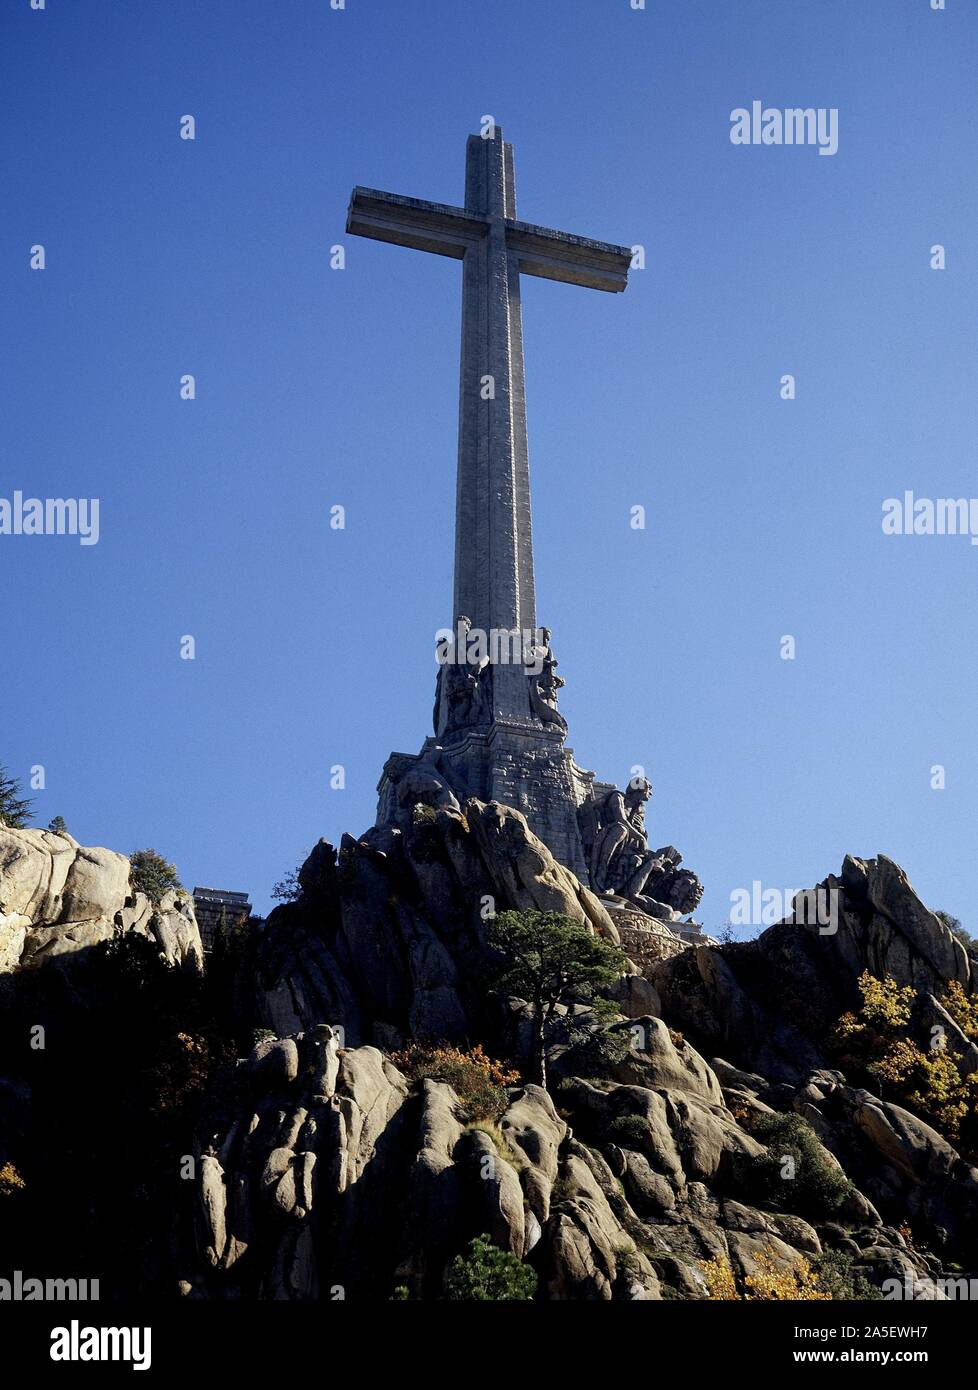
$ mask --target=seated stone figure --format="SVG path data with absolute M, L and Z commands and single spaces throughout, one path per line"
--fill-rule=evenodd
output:
M 567 733 L 567 722 L 557 708 L 558 692 L 565 684 L 564 679 L 555 672 L 558 664 L 553 655 L 550 643 L 551 629 L 543 628 L 537 632 L 537 641 L 525 651 L 525 663 L 527 668 L 530 711 L 546 726 L 556 727 L 563 734 Z
M 645 808 L 653 789 L 643 777 L 630 783 L 624 792 L 616 788 L 599 800 L 585 803 L 579 814 L 592 886 L 595 891 L 621 897 L 656 919 L 672 922 L 693 911 L 701 899 L 703 888 L 697 876 L 687 869 L 679 869 L 683 856 L 671 845 L 653 851 L 649 849 L 645 821 Z
M 595 806 L 595 825 L 589 863 L 592 883 L 599 886 L 599 891 L 614 891 L 637 878 L 644 866 L 651 868 L 651 860 L 644 823 L 645 804 L 651 795 L 651 785 L 644 779 L 637 779 L 623 792 L 616 788 Z
M 471 662 L 466 647 L 472 621 L 466 616 L 461 614 L 456 621 L 456 637 L 450 641 L 444 640 L 439 645 L 439 660 L 433 716 L 434 734 L 441 740 L 463 729 L 487 723 L 491 714 L 491 671 L 487 657 Z

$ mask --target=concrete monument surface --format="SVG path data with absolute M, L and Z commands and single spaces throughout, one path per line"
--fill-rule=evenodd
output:
M 520 276 L 532 275 L 608 292 L 624 291 L 632 254 L 629 248 L 518 221 L 513 150 L 497 126 L 467 140 L 464 207 L 457 207 L 357 186 L 352 193 L 346 229 L 351 233 L 462 260 L 462 310 L 453 625 L 440 644 L 432 733 L 419 754 L 391 754 L 379 784 L 378 824 L 395 823 L 419 802 L 444 806 L 473 797 L 518 808 L 558 860 L 596 891 L 615 892 L 646 911 L 650 902 L 662 908 L 660 916 L 673 921 L 698 902 L 695 875 L 676 880 L 680 855 L 649 852 L 643 822 L 637 829 L 623 807 L 615 829 L 609 822 L 623 794 L 578 766 L 566 743 L 567 724 L 558 707 L 559 677 L 548 630 L 537 626 L 525 399 Z M 659 888 L 665 903 L 651 896 Z

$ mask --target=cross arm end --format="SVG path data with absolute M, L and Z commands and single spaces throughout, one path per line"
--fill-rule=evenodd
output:
M 486 225 L 484 221 L 466 214 L 464 209 L 358 186 L 351 193 L 346 226 L 347 232 L 456 258 L 463 257 L 467 245 L 485 235 Z
M 630 248 L 515 221 L 507 225 L 507 243 L 510 250 L 518 256 L 521 273 L 543 277 L 610 292 L 622 292 L 626 287 L 633 252 Z

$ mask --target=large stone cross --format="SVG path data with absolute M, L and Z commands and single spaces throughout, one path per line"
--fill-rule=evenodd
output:
M 520 222 L 516 217 L 513 151 L 497 126 L 487 137 L 468 137 L 464 209 L 357 186 L 350 199 L 348 232 L 463 260 L 463 279 L 459 431 L 453 620 L 463 613 L 482 631 L 535 631 L 536 621 L 519 275 L 528 274 L 606 291 L 624 291 L 631 257 L 630 249 Z M 527 718 L 526 682 L 521 669 L 493 672 L 493 718 Z

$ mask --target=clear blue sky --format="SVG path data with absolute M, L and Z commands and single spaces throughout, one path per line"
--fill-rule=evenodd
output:
M 166 851 L 187 882 L 248 890 L 263 909 L 271 886 L 319 837 L 361 832 L 374 819 L 376 779 L 390 750 L 415 751 L 430 727 L 434 630 L 450 621 L 460 273 L 454 262 L 343 235 L 348 192 L 357 183 L 449 202 L 461 201 L 465 137 L 490 113 L 516 145 L 518 206 L 523 219 L 647 249 L 648 264 L 620 298 L 535 279 L 523 283 L 539 609 L 568 682 L 562 700 L 578 762 L 617 782 L 642 763 L 652 778 L 651 839 L 678 844 L 708 886 L 700 916 L 710 929 L 724 922 L 734 887 L 805 887 L 838 868 L 845 852 L 896 857 L 926 900 L 975 928 L 978 549 L 961 538 L 882 536 L 881 501 L 908 488 L 925 497 L 976 495 L 978 9 L 967 0 L 934 14 L 927 0 L 650 0 L 644 13 L 619 0 L 354 0 L 338 12 L 324 0 L 46 0 L 6 0 L 0 12 L 3 329 L 0 493 L 101 498 L 101 542 L 0 536 L 3 617 L 0 758 L 18 776 L 45 765 L 38 822 L 62 813 L 81 842 Z M 757 99 L 770 106 L 839 107 L 840 151 L 730 145 L 730 111 Z M 347 269 L 329 270 L 329 247 L 347 243 Z M 179 400 L 181 374 L 196 374 L 197 400 Z M 929 269 L 929 247 L 946 244 L 948 269 Z M 347 531 L 329 530 L 329 507 L 347 507 Z M 183 113 L 197 118 L 196 142 L 177 138 Z M 797 400 L 779 399 L 781 374 L 797 376 Z M 27 251 L 44 244 L 48 268 L 32 273 Z M 647 507 L 646 531 L 629 529 L 630 506 Z M 196 661 L 179 659 L 181 635 L 196 637 Z M 329 789 L 331 765 L 346 766 L 346 790 Z M 780 660 L 781 635 L 796 637 L 797 659 Z M 946 790 L 930 789 L 931 765 L 946 766 Z

